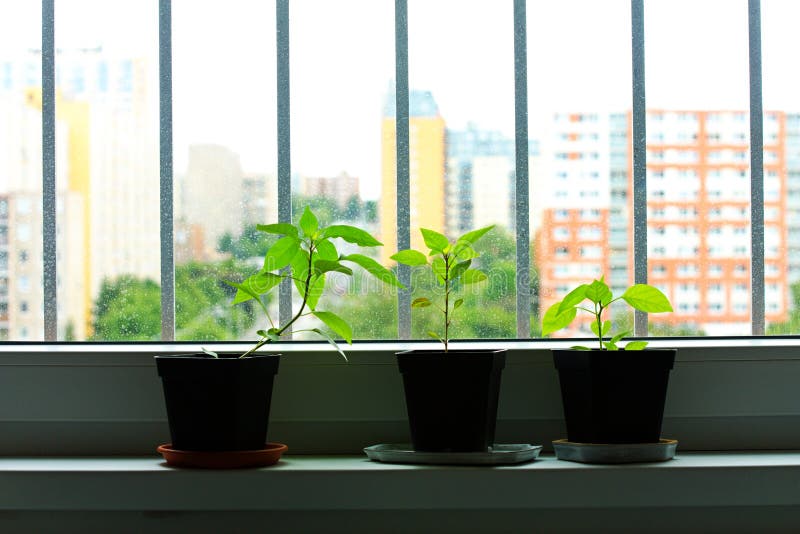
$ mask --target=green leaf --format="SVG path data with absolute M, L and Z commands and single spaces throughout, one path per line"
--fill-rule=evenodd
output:
M 383 245 L 367 232 L 359 228 L 347 225 L 333 225 L 324 229 L 322 233 L 322 238 L 327 238 L 338 237 L 344 239 L 345 241 L 366 247 L 379 246 Z
M 432 270 L 436 276 L 440 284 L 444 284 L 445 280 L 446 270 L 446 264 L 444 259 L 440 257 L 437 257 L 432 260 L 431 265 Z
M 301 250 L 292 263 L 292 272 L 295 286 L 301 297 L 305 297 L 305 282 L 308 275 L 308 261 L 309 255 L 307 251 Z M 314 310 L 324 290 L 325 284 L 325 274 L 318 276 L 312 276 L 310 283 L 309 294 L 306 302 L 310 309 Z
M 412 266 L 427 265 L 427 257 L 422 253 L 415 250 L 410 249 L 406 250 L 400 251 L 389 257 L 401 264 Z
M 644 284 L 636 284 L 626 290 L 622 297 L 629 305 L 638 310 L 650 313 L 673 312 L 673 309 L 667 297 L 657 288 Z
M 461 262 L 457 263 L 451 267 L 449 276 L 450 280 L 455 281 L 468 269 L 471 264 L 471 259 Z
M 609 288 L 602 279 L 600 280 L 595 280 L 590 284 L 586 290 L 585 297 L 592 301 L 592 302 L 601 304 L 605 306 L 614 298 Z
M 313 314 L 329 327 L 332 330 L 349 344 L 352 344 L 352 331 L 350 326 L 340 317 L 333 312 L 325 311 L 314 311 Z
M 457 245 L 454 249 L 455 256 L 457 260 L 462 261 L 479 257 L 479 254 L 470 246 L 466 244 Z
M 469 244 L 473 244 L 486 233 L 493 229 L 495 225 L 492 225 L 485 227 L 465 233 L 465 234 L 458 238 L 457 242 L 461 242 Z
M 542 320 L 542 337 L 568 326 L 577 315 L 577 309 L 573 307 L 560 311 L 561 302 L 557 302 L 548 308 Z
M 312 278 L 307 303 L 308 307 L 313 310 L 315 309 L 324 291 L 326 280 L 325 274 Z
M 454 302 L 453 309 L 454 310 L 458 308 L 462 305 L 463 305 L 464 300 L 463 298 L 459 298 Z
M 257 333 L 259 335 L 263 338 L 268 338 L 272 341 L 277 341 L 280 339 L 280 335 L 278 329 L 274 328 L 270 328 L 269 330 L 258 330 Z
M 590 348 L 583 346 L 573 346 L 569 349 L 576 350 L 587 351 L 591 350 Z
M 313 213 L 307 205 L 300 219 L 299 224 L 305 236 L 311 237 L 317 232 L 319 225 L 318 219 Z
M 431 302 L 428 298 L 424 297 L 420 297 L 415 299 L 414 299 L 411 304 L 412 309 L 413 308 L 420 308 L 427 307 L 431 306 Z
M 316 259 L 314 263 L 314 273 L 318 276 L 326 272 L 340 272 L 351 276 L 354 272 L 349 268 L 341 264 L 337 261 L 331 261 L 320 259 Z
M 629 331 L 626 331 L 619 333 L 614 336 L 610 339 L 610 342 L 615 343 L 619 342 L 622 339 L 627 336 L 631 334 L 631 332 Z
M 488 279 L 487 275 L 481 271 L 474 269 L 467 269 L 463 274 L 461 279 L 463 284 L 470 284 L 479 283 L 484 281 Z
M 314 328 L 310 330 L 316 333 L 322 337 L 336 349 L 347 362 L 348 360 L 345 354 L 341 349 L 334 339 L 328 333 L 321 330 L 317 328 Z
M 594 335 L 598 337 L 599 338 L 603 337 L 599 328 L 596 320 L 592 320 L 590 324 L 590 328 Z
M 291 263 L 292 271 L 292 275 L 295 280 L 295 284 L 299 283 L 298 280 L 305 282 L 309 268 L 309 253 L 306 251 L 301 249 L 297 255 L 293 259 Z
M 610 341 L 606 342 L 603 342 L 603 344 L 606 348 L 606 349 L 611 351 L 615 351 L 619 350 L 617 345 L 614 343 Z
M 561 302 L 561 306 L 559 311 L 562 312 L 569 308 L 572 308 L 581 302 L 586 298 L 586 293 L 589 287 L 587 284 L 582 284 L 577 287 L 567 294 Z
M 285 235 L 295 237 L 299 237 L 298 229 L 294 225 L 287 223 L 278 223 L 265 225 L 260 224 L 256 225 L 257 230 L 268 233 L 279 235 Z
M 247 285 L 242 284 L 230 281 L 223 280 L 224 283 L 238 290 L 232 304 L 236 304 L 247 301 L 253 299 L 259 299 L 259 294 L 254 290 Z
M 300 250 L 300 242 L 298 238 L 293 236 L 286 236 L 277 240 L 266 253 L 264 261 L 264 271 L 272 271 L 281 269 L 289 265 Z
M 440 233 L 429 229 L 421 228 L 420 231 L 422 233 L 424 241 L 427 247 L 433 251 L 442 252 L 449 244 L 447 237 Z
M 233 301 L 233 305 L 253 299 L 253 295 L 262 295 L 268 292 L 273 288 L 278 285 L 283 278 L 273 273 L 261 271 L 244 280 L 240 285 L 252 290 L 248 292 L 239 288 Z
M 628 350 L 642 350 L 647 346 L 649 342 L 645 341 L 634 341 L 627 343 L 625 347 L 623 348 L 627 351 Z
M 428 336 L 441 342 L 444 343 L 444 339 L 438 334 L 437 333 L 432 331 L 428 331 L 427 334 Z
M 335 261 L 339 259 L 338 253 L 334 244 L 327 240 L 322 240 L 315 243 L 315 249 L 321 259 L 332 261 Z
M 350 261 L 360 266 L 376 278 L 389 285 L 401 288 L 405 288 L 396 277 L 393 272 L 383 266 L 373 259 L 360 254 L 350 254 L 340 258 L 341 261 Z

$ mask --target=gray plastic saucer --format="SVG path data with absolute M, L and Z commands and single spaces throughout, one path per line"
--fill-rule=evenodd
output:
M 576 443 L 570 442 L 565 439 L 553 441 L 556 457 L 560 460 L 564 460 L 585 463 L 612 464 L 667 461 L 674 458 L 678 442 L 674 440 L 662 439 L 657 443 L 611 444 Z
M 496 444 L 485 452 L 417 452 L 408 444 L 378 444 L 366 447 L 363 450 L 371 460 L 389 463 L 465 465 L 504 465 L 521 463 L 537 458 L 542 448 L 540 445 L 520 444 Z

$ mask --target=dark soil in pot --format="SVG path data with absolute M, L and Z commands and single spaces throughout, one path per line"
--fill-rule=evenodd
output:
M 162 381 L 173 448 L 188 451 L 226 451 L 259 450 L 265 447 L 274 377 L 278 370 L 280 355 L 261 355 L 239 359 L 237 354 L 222 354 L 217 358 L 202 354 L 155 356 L 157 368 Z
M 494 442 L 501 375 L 505 364 L 505 351 L 451 351 L 446 353 L 442 351 L 409 351 L 397 353 L 398 365 L 403 378 L 407 410 L 413 448 L 418 451 L 437 452 L 485 452 Z
M 641 351 L 553 350 L 554 362 L 559 374 L 568 440 L 577 443 L 654 443 L 660 440 L 663 414 L 669 376 L 677 353 L 677 349 L 648 349 Z

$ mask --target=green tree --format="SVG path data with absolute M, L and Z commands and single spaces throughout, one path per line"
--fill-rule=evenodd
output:
M 204 341 L 237 339 L 242 337 L 253 327 L 255 316 L 252 304 L 246 304 L 233 308 L 230 304 L 236 291 L 223 283 L 223 279 L 241 279 L 250 271 L 250 267 L 234 260 L 212 263 L 191 263 L 177 266 L 175 273 L 176 295 L 176 339 L 181 340 Z M 139 279 L 128 275 L 104 281 L 93 309 L 93 333 L 90 340 L 159 340 L 161 333 L 161 292 L 158 283 L 148 279 Z
M 344 219 L 348 221 L 356 221 L 361 219 L 362 215 L 362 204 L 358 196 L 353 196 L 348 199 L 343 215 Z
M 321 196 L 316 196 L 306 197 L 299 195 L 292 195 L 292 213 L 297 214 L 303 213 L 304 207 L 308 206 L 316 216 L 321 226 L 327 226 L 335 222 L 343 219 L 344 215 L 333 199 Z
M 470 286 L 463 296 L 464 304 L 456 310 L 452 333 L 454 339 L 516 338 L 516 249 L 515 238 L 507 231 L 496 228 L 481 239 L 475 248 L 482 255 L 475 261 L 488 276 L 487 282 Z M 354 277 L 350 286 L 343 290 L 341 296 L 330 300 L 337 312 L 352 318 L 355 339 L 397 339 L 397 292 L 384 287 L 362 287 L 360 277 Z M 442 289 L 428 270 L 412 268 L 412 299 L 421 296 L 439 297 Z M 432 308 L 415 309 L 412 318 L 412 337 L 416 339 L 428 339 L 427 331 L 431 329 L 431 324 L 439 324 L 441 319 Z M 533 298 L 531 310 L 539 309 L 535 298 L 538 294 L 536 269 L 531 265 Z M 538 336 L 540 330 L 538 320 L 532 316 L 531 323 L 534 337 Z
M 161 300 L 159 284 L 149 279 L 138 279 L 132 276 L 127 275 L 111 280 L 103 280 L 93 311 L 93 333 L 90 340 L 133 340 L 142 341 L 159 339 L 161 331 Z
M 193 262 L 176 267 L 175 277 L 176 293 L 176 339 L 181 340 L 212 341 L 217 340 L 234 340 L 243 337 L 256 321 L 252 302 L 234 307 L 230 306 L 236 291 L 222 281 L 245 278 L 252 268 L 233 259 L 220 262 L 210 263 Z
M 273 236 L 266 236 L 261 232 L 256 229 L 256 225 L 252 224 L 245 227 L 241 235 L 234 238 L 229 231 L 221 236 L 218 242 L 217 250 L 222 253 L 230 254 L 232 258 L 244 260 L 255 257 L 263 257 L 268 249 L 277 239 Z
M 377 223 L 378 219 L 378 210 L 377 201 L 373 200 L 364 201 L 363 210 L 365 222 L 370 223 Z
M 766 335 L 795 335 L 800 333 L 800 282 L 796 282 L 790 285 L 790 290 L 792 297 L 792 301 L 787 321 L 778 323 L 771 323 L 766 326 Z
M 656 337 L 697 337 L 706 335 L 704 331 L 695 325 L 687 324 L 681 324 L 675 325 L 659 321 L 655 316 L 648 321 L 648 335 Z M 615 331 L 628 331 L 633 332 L 634 328 L 634 313 L 628 310 L 614 312 L 612 308 L 611 322 Z

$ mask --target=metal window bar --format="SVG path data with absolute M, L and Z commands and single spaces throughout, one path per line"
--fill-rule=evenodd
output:
M 55 33 L 54 0 L 42 0 L 42 157 L 43 255 L 43 306 L 44 340 L 50 342 L 57 341 L 57 283 L 56 260 L 56 218 L 55 103 Z
M 514 48 L 515 82 L 515 196 L 516 260 L 517 265 L 516 286 L 516 329 L 518 338 L 529 338 L 531 334 L 530 313 L 531 300 L 530 289 L 531 282 L 530 278 L 529 173 L 527 75 L 527 47 L 526 0 L 514 0 Z
M 644 9 L 643 0 L 631 0 L 632 48 L 632 143 L 633 165 L 633 243 L 634 265 L 634 284 L 647 284 L 648 274 L 647 227 L 646 155 L 646 115 L 644 33 Z M 634 316 L 634 336 L 648 336 L 648 318 L 646 313 L 636 310 Z
M 764 231 L 763 128 L 762 74 L 761 55 L 761 0 L 748 0 L 749 51 L 750 113 L 750 157 L 751 179 L 751 325 L 752 335 L 765 335 Z
M 159 115 L 160 129 L 160 197 L 161 281 L 161 340 L 166 341 L 175 341 L 175 301 L 173 199 L 173 125 L 172 102 L 172 57 L 171 0 L 159 0 L 159 93 L 160 111 Z
M 407 0 L 395 0 L 395 38 L 396 86 L 395 90 L 396 108 L 395 120 L 396 132 L 396 194 L 397 216 L 397 244 L 398 250 L 410 249 L 410 206 L 409 119 L 410 115 L 409 104 L 408 55 L 408 13 Z M 398 291 L 398 335 L 400 339 L 409 339 L 411 335 L 411 275 L 409 266 L 400 265 L 398 271 L 398 278 L 407 289 Z
M 289 223 L 292 217 L 291 204 L 291 162 L 290 139 L 290 69 L 289 16 L 289 0 L 278 0 L 276 4 L 277 81 L 277 131 L 278 153 L 278 209 L 279 221 Z M 279 320 L 281 324 L 285 324 L 292 319 L 292 281 L 287 278 L 282 281 L 279 287 Z

